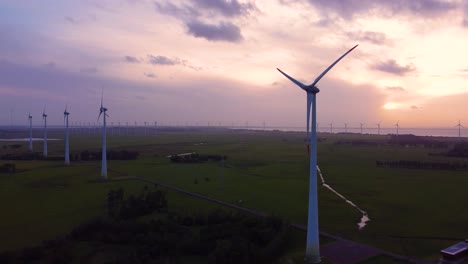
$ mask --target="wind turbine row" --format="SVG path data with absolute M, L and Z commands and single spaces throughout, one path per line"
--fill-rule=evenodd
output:
M 306 263 L 320 263 L 319 239 L 318 216 L 317 180 L 317 133 L 316 129 L 317 127 L 316 94 L 320 91 L 316 85 L 325 74 L 332 68 L 343 58 L 358 46 L 358 44 L 345 53 L 335 61 L 318 76 L 312 84 L 306 85 L 298 81 L 277 68 L 279 72 L 306 92 L 307 98 L 307 110 L 306 114 L 307 118 L 306 122 L 307 124 L 307 138 L 309 135 L 309 127 L 311 107 L 312 107 L 312 134 L 309 139 L 309 143 L 311 147 L 310 155 L 309 186 L 309 202 L 307 229 L 306 252 L 305 257 Z

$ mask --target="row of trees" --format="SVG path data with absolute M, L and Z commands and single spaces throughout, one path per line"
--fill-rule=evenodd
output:
M 136 151 L 120 150 L 111 150 L 106 152 L 107 158 L 109 160 L 134 160 L 138 158 L 139 154 L 140 153 Z M 100 160 L 102 157 L 102 152 L 100 151 L 90 151 L 86 150 L 77 154 L 73 154 L 70 156 L 71 160 L 84 160 L 82 161 Z
M 108 212 L 110 217 L 103 217 L 92 220 L 77 227 L 67 236 L 44 242 L 42 246 L 23 249 L 19 251 L 0 254 L 0 263 L 68 263 L 72 261 L 77 263 L 86 262 L 92 263 L 102 261 L 103 257 L 110 263 L 183 263 L 197 259 L 209 264 L 252 263 L 271 263 L 282 254 L 289 237 L 288 233 L 289 225 L 278 218 L 268 217 L 257 217 L 229 211 L 218 210 L 203 214 L 186 215 L 157 209 L 168 207 L 165 193 L 156 189 L 149 191 L 147 187 L 138 195 L 125 197 L 123 189 L 113 190 L 108 193 Z M 133 213 L 124 214 L 124 211 L 135 210 L 131 207 L 140 208 Z M 147 208 L 156 208 L 152 210 Z
M 1 165 L 0 166 L 0 173 L 15 173 L 16 171 L 16 165 L 13 163 L 6 163 Z
M 226 160 L 228 156 L 222 155 L 211 155 L 213 154 L 204 155 L 196 153 L 190 153 L 192 154 L 175 155 L 171 155 L 170 160 L 172 161 L 170 162 L 181 163 L 199 163 L 211 161 L 217 161 Z
M 126 199 L 124 199 L 124 192 L 122 188 L 116 190 L 112 190 L 108 192 L 107 199 L 107 208 L 108 216 L 112 218 L 119 219 L 128 219 L 150 214 L 156 211 L 159 212 L 167 212 L 167 200 L 164 192 L 157 190 L 151 190 L 146 186 L 144 190 L 140 194 L 136 196 L 132 194 Z
M 392 145 L 411 146 L 422 146 L 426 148 L 448 148 L 449 144 L 448 142 L 444 141 L 436 140 L 426 137 L 417 136 L 412 134 L 405 134 L 403 135 L 391 135 L 390 140 L 389 138 L 388 144 Z
M 376 167 L 395 168 L 421 169 L 440 170 L 468 170 L 468 165 L 466 162 L 460 163 L 462 162 L 433 162 L 413 161 L 409 160 L 387 161 L 382 161 L 376 160 Z
M 49 157 L 45 158 L 41 152 L 23 152 L 25 153 L 7 154 L 1 155 L 0 159 L 5 160 L 63 160 L 64 158 L 59 156 Z M 139 152 L 135 151 L 121 150 L 111 150 L 107 152 L 107 160 L 134 160 L 138 158 Z M 84 160 L 82 161 L 100 160 L 102 156 L 102 151 L 90 151 L 86 150 L 78 153 L 70 153 L 70 161 L 77 161 Z

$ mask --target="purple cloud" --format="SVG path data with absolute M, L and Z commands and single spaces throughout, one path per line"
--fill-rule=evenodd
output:
M 80 71 L 81 73 L 90 74 L 96 74 L 98 71 L 99 70 L 95 67 L 84 67 L 86 68 L 81 68 Z
M 156 78 L 156 75 L 152 73 L 144 73 L 145 76 L 149 78 Z
M 172 59 L 165 56 L 160 56 L 148 55 L 148 60 L 150 64 L 157 65 L 175 65 L 180 64 L 180 59 L 176 58 L 174 58 Z
M 202 38 L 206 39 L 210 41 L 220 41 L 235 42 L 239 42 L 243 40 L 241 33 L 240 28 L 233 24 L 229 22 L 222 22 L 218 24 L 206 24 L 200 21 L 193 21 L 188 23 L 187 22 L 188 33 L 198 38 Z
M 377 70 L 397 75 L 402 76 L 408 73 L 412 72 L 416 70 L 414 66 L 410 64 L 409 65 L 403 66 L 399 65 L 395 60 L 391 59 L 387 60 L 388 61 L 378 63 L 372 66 L 371 68 Z
M 130 63 L 140 63 L 140 60 L 138 58 L 131 56 L 125 56 L 124 59 L 125 62 Z
M 384 88 L 388 91 L 395 92 L 403 92 L 406 90 L 403 87 L 399 86 L 387 86 Z
M 409 14 L 429 18 L 431 18 L 446 14 L 448 12 L 458 8 L 458 4 L 453 2 L 438 0 L 413 0 L 409 1 L 403 0 L 349 0 L 345 1 L 339 0 L 310 0 L 306 1 L 324 14 L 335 14 L 348 21 L 358 15 L 378 12 L 390 15 Z
M 225 16 L 231 17 L 244 15 L 250 11 L 255 9 L 255 5 L 248 3 L 240 3 L 236 0 L 227 1 L 225 0 L 195 0 L 193 1 L 197 8 L 204 8 L 212 10 L 217 12 Z
M 70 16 L 66 16 L 65 19 L 67 21 L 72 24 L 77 24 L 78 23 L 77 20 Z
M 353 39 L 362 42 L 368 42 L 377 45 L 384 45 L 388 43 L 389 42 L 387 38 L 385 33 L 380 32 L 368 31 L 358 31 L 356 32 L 350 32 L 349 31 L 348 36 Z

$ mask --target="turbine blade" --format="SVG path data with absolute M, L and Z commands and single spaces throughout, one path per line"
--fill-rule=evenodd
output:
M 277 70 L 281 73 L 287 78 L 294 83 L 300 87 L 301 89 L 306 90 L 306 88 L 307 86 L 293 78 L 279 69 L 278 67 Z
M 101 100 L 101 109 L 103 106 L 103 96 L 104 88 L 102 89 Z
M 320 74 L 311 85 L 311 86 L 315 86 L 326 73 L 330 70 L 343 58 L 358 46 L 359 45 L 355 45 L 354 47 L 349 50 L 340 57 L 335 61 L 327 68 L 326 67 L 325 71 Z

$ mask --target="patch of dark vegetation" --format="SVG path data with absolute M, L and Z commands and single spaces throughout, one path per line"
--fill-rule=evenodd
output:
M 459 162 L 431 162 L 413 161 L 409 160 L 387 161 L 382 161 L 376 160 L 376 167 L 391 168 L 395 168 L 418 169 L 441 170 L 468 170 L 468 163 L 464 162 L 463 163 Z
M 42 246 L 25 248 L 19 251 L 5 252 L 0 255 L 0 263 L 97 263 L 105 259 L 111 263 L 184 263 L 191 259 L 201 260 L 205 263 L 270 263 L 282 255 L 289 238 L 289 225 L 280 219 L 272 217 L 259 217 L 219 210 L 203 214 L 185 215 L 167 211 L 167 202 L 165 193 L 159 190 L 150 190 L 146 187 L 138 196 L 131 195 L 125 200 L 123 189 L 113 190 L 108 193 L 108 216 L 94 219 L 78 226 L 67 236 L 43 242 Z M 130 209 L 132 206 L 139 209 Z
M 344 140 L 337 140 L 335 144 L 339 145 L 343 145 L 362 146 L 380 146 L 386 144 L 386 142 L 380 141 L 367 140 L 361 139 L 348 140 L 342 139 Z
M 139 152 L 135 151 L 121 150 L 111 150 L 106 152 L 107 160 L 135 160 L 139 157 Z M 72 154 L 69 159 L 73 161 L 77 160 L 88 161 L 97 160 L 101 160 L 102 158 L 102 152 L 100 151 L 90 151 L 86 150 L 76 154 Z
M 468 157 L 468 142 L 460 142 L 456 144 L 455 144 L 453 148 L 447 152 L 446 156 L 453 157 Z
M 391 135 L 389 141 L 388 139 L 388 144 L 392 145 L 409 146 L 413 147 L 420 146 L 427 148 L 438 149 L 443 148 L 447 148 L 449 147 L 449 143 L 445 141 L 437 140 L 431 137 L 424 137 L 418 136 L 411 134 L 404 134 L 402 135 Z
M 203 154 L 199 154 L 194 152 L 194 153 L 181 154 L 171 155 L 170 158 L 171 162 L 180 163 L 200 163 L 213 161 L 217 162 L 219 161 L 226 160 L 227 156 L 223 155 Z
M 3 145 L 2 148 L 5 149 L 9 148 L 12 149 L 19 149 L 23 146 L 20 144 L 11 144 L 9 145 Z
M 28 152 L 26 153 L 17 153 L 13 154 L 9 153 L 1 155 L 0 158 L 2 160 L 43 160 L 44 158 L 42 153 L 40 152 Z
M 124 201 L 124 192 L 122 188 L 116 190 L 112 190 L 108 192 L 107 199 L 107 213 L 110 218 L 119 219 L 128 219 L 150 214 L 154 212 L 167 212 L 167 200 L 164 192 L 160 190 L 150 190 L 146 185 L 144 189 L 138 196 L 131 195 Z
M 64 160 L 64 156 L 54 156 L 44 157 L 42 152 L 24 152 L 26 153 L 5 154 L 0 156 L 0 160 L 46 160 L 53 161 Z M 135 160 L 139 157 L 139 152 L 135 151 L 121 150 L 112 150 L 107 152 L 107 160 Z M 98 151 L 90 151 L 86 150 L 79 153 L 70 154 L 70 161 L 84 161 L 101 160 L 102 156 L 102 152 Z
M 16 165 L 13 163 L 5 163 L 1 165 L 0 166 L 0 173 L 16 173 Z

